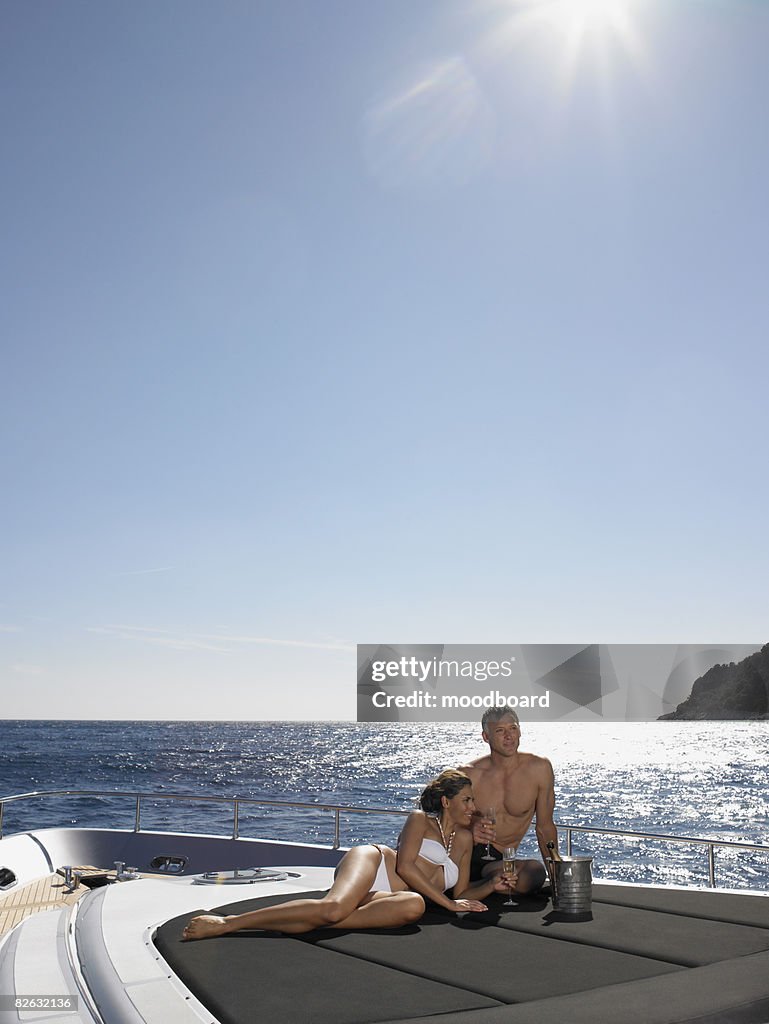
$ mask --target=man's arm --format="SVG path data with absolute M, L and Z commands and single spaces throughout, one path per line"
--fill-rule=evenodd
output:
M 493 842 L 496 834 L 494 827 L 488 820 L 483 818 L 482 813 L 485 809 L 477 806 L 472 821 L 471 830 L 474 844 L 484 844 Z M 477 784 L 480 771 L 478 765 L 479 760 L 462 766 L 458 769 L 469 777 L 474 788 Z
M 535 809 L 536 823 L 536 833 L 539 847 L 544 860 L 551 856 L 547 846 L 547 842 L 554 842 L 556 852 L 558 848 L 558 839 L 557 830 L 553 820 L 553 815 L 555 803 L 554 782 L 554 776 L 552 766 L 549 760 L 542 758 L 542 763 Z

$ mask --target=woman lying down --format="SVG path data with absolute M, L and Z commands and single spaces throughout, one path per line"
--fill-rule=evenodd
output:
M 409 814 L 399 838 L 397 852 L 386 846 L 374 844 L 351 848 L 339 862 L 332 887 L 322 898 L 301 899 L 232 916 L 202 915 L 193 917 L 183 932 L 184 940 L 202 939 L 246 929 L 263 929 L 295 934 L 319 928 L 353 929 L 396 928 L 418 920 L 425 911 L 425 897 L 451 911 L 481 911 L 488 909 L 481 900 L 493 892 L 514 890 L 518 876 L 495 876 L 469 886 L 470 862 L 473 843 L 470 827 L 475 807 L 470 779 L 461 772 L 449 768 L 427 784 L 419 799 L 420 809 Z M 459 893 L 455 899 L 446 895 L 448 889 Z

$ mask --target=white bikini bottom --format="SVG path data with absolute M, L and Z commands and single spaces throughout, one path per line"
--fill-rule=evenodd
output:
M 380 851 L 380 861 L 376 875 L 369 891 L 393 892 L 388 874 L 384 854 Z M 379 849 L 378 845 L 376 848 Z

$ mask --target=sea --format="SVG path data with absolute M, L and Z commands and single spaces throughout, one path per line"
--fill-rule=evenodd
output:
M 237 797 L 239 835 L 326 844 L 333 843 L 336 814 L 324 808 L 343 807 L 339 815 L 341 845 L 374 841 L 392 844 L 425 782 L 445 767 L 459 765 L 485 753 L 478 726 L 471 723 L 236 722 L 143 721 L 0 721 L 0 791 L 3 835 L 51 826 L 135 827 L 138 792 L 141 829 L 232 834 Z M 551 758 L 556 778 L 556 815 L 563 853 L 569 825 L 763 845 L 767 851 L 715 849 L 717 885 L 740 889 L 769 890 L 769 721 L 750 722 L 524 723 L 521 748 Z M 572 853 L 592 855 L 596 878 L 678 885 L 706 885 L 708 880 L 707 848 L 694 842 L 667 844 L 651 838 L 618 838 L 574 830 Z M 77 790 L 77 794 L 8 800 L 12 795 Z M 518 855 L 537 855 L 533 830 L 522 844 Z M 299 809 L 281 806 L 290 802 L 308 805 Z

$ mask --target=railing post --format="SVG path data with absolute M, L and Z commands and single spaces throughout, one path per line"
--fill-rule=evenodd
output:
M 0 840 L 3 836 L 3 824 L 4 802 L 0 800 Z
M 138 833 L 140 830 L 141 797 L 141 794 L 136 794 L 135 820 L 134 831 Z
M 338 806 L 335 810 L 335 827 L 333 848 L 338 849 L 340 845 L 340 814 Z
M 234 818 L 233 823 L 233 839 L 237 839 L 239 834 L 239 801 L 236 797 L 233 801 Z
M 711 888 L 715 888 L 715 866 L 714 845 L 711 841 L 708 845 L 708 861 L 709 881 L 709 885 Z
M 572 832 L 571 828 L 567 827 L 566 834 L 566 855 L 571 857 L 572 853 Z

